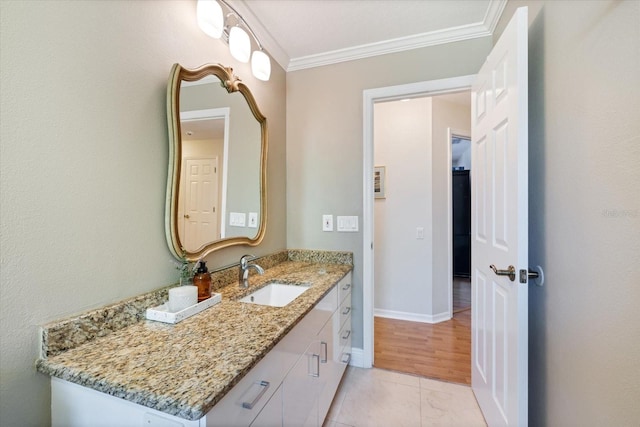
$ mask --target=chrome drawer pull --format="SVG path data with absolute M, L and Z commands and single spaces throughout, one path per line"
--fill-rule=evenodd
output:
M 343 353 L 341 360 L 342 363 L 349 364 L 351 358 L 351 354 L 349 353 Z
M 318 354 L 312 354 L 311 359 L 311 360 L 315 359 L 316 361 L 316 372 L 313 372 L 312 367 L 313 369 L 313 365 L 309 366 L 309 370 L 308 375 L 314 377 L 319 377 L 320 375 L 320 355 Z
M 349 314 L 349 313 L 351 309 L 351 307 L 346 307 L 345 311 L 342 312 L 343 315 Z
M 345 291 L 349 289 L 352 286 L 350 285 L 352 284 L 349 283 L 345 284 L 342 288 L 342 290 L 346 290 Z
M 254 397 L 253 401 L 249 402 L 243 402 L 242 405 L 243 408 L 251 410 L 264 394 L 269 387 L 270 385 L 271 384 L 267 381 L 262 380 L 264 381 L 259 381 L 252 384 L 253 388 L 253 385 L 257 385 L 262 388 L 261 389 L 259 393 Z
M 328 359 L 328 346 L 327 342 L 322 341 L 321 344 L 321 348 L 323 345 L 324 349 L 324 356 L 322 360 L 321 359 L 321 363 L 327 363 Z
M 341 338 L 345 340 L 349 338 L 351 332 L 349 329 L 347 332 L 346 330 L 346 335 L 345 335 Z

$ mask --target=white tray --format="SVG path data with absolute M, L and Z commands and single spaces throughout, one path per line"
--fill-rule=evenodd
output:
M 177 312 L 171 312 L 168 308 L 168 303 L 163 304 L 146 310 L 146 319 L 151 320 L 174 324 L 194 315 L 220 302 L 221 300 L 221 294 L 213 292 L 211 297 L 201 302 Z

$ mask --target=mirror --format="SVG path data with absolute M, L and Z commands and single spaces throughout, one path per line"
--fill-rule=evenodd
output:
M 195 261 L 218 249 L 233 245 L 258 245 L 263 239 L 266 226 L 266 179 L 267 123 L 249 89 L 229 68 L 221 65 L 206 65 L 192 71 L 174 63 L 167 88 L 167 113 L 169 133 L 169 159 L 165 216 L 165 228 L 168 246 L 176 258 Z

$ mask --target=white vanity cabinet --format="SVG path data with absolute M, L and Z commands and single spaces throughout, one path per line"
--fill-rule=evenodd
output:
M 321 426 L 325 418 L 350 357 L 351 350 L 350 341 L 351 273 L 348 273 L 298 324 L 201 419 L 191 421 L 152 409 L 56 378 L 52 378 L 52 426 L 103 426 L 212 427 L 251 426 L 260 427 L 283 426 Z
M 261 376 L 255 374 L 267 360 L 281 359 L 277 369 L 282 369 L 282 359 L 287 364 L 294 360 L 280 384 L 273 384 L 277 389 L 270 396 L 265 392 L 262 410 L 250 425 L 256 427 L 269 427 L 277 425 L 296 427 L 322 425 L 351 356 L 351 273 L 348 273 L 294 328 L 248 375 L 207 414 L 207 427 L 218 426 L 249 425 L 248 423 L 233 423 L 237 419 L 229 415 L 239 410 L 238 400 L 232 395 L 242 393 L 244 383 L 255 383 L 261 380 Z
M 334 286 L 299 323 L 229 392 L 206 414 L 206 427 L 255 426 L 273 426 L 274 422 L 262 423 L 260 418 L 273 419 L 278 410 L 276 406 L 279 398 L 284 402 L 280 405 L 281 419 L 277 425 L 281 425 L 282 413 L 288 397 L 281 391 L 285 388 L 280 386 L 291 373 L 294 367 L 311 351 L 319 354 L 319 350 L 310 349 L 314 344 L 318 344 L 317 335 L 321 328 L 335 312 L 337 308 L 338 288 Z M 269 415 L 262 415 L 262 411 L 266 411 Z M 279 392 L 281 396 L 273 396 Z M 300 399 L 305 396 L 301 394 Z
M 300 359 L 286 377 L 282 385 L 283 401 L 283 426 L 287 427 L 308 426 L 321 426 L 328 412 L 351 355 L 350 335 L 351 285 L 351 274 L 347 274 L 338 284 L 335 288 L 338 299 L 335 306 L 337 307 Z
M 326 372 L 326 382 L 320 395 L 319 408 L 319 425 L 322 425 L 330 407 L 345 370 L 351 358 L 351 288 L 352 284 L 351 279 L 351 273 L 349 273 L 339 282 L 337 286 L 339 300 L 338 301 L 339 307 L 325 327 L 321 333 L 328 344 L 324 350 L 327 352 L 322 355 L 326 365 L 321 365 L 323 370 L 320 372 Z M 332 337 L 329 342 L 328 334 Z

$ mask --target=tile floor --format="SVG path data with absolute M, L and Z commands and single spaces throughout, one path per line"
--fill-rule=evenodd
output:
M 410 427 L 433 426 L 457 426 L 464 427 L 487 426 L 470 387 L 378 369 L 365 369 L 348 367 L 325 421 L 324 427 L 350 427 L 401 426 Z

